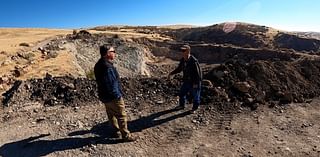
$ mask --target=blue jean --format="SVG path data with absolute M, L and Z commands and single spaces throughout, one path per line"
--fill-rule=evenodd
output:
M 201 84 L 199 81 L 198 86 L 197 88 L 193 88 L 193 84 L 192 83 L 184 82 L 181 87 L 179 95 L 179 102 L 180 106 L 184 107 L 185 105 L 186 100 L 186 96 L 190 91 L 193 97 L 193 109 L 197 109 L 199 107 L 200 103 L 200 98 Z

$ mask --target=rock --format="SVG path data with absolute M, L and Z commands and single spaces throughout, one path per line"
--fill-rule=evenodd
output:
M 254 99 L 252 98 L 246 98 L 246 103 L 250 104 L 254 102 Z
M 56 51 L 51 51 L 49 52 L 48 53 L 46 59 L 55 58 L 59 55 L 58 54 Z
M 75 89 L 75 85 L 72 83 L 64 83 L 62 84 L 71 89 Z
M 228 73 L 227 71 L 213 71 L 213 76 L 214 76 L 219 79 L 220 79 Z
M 18 57 L 16 56 L 11 56 L 11 60 L 13 61 L 17 61 L 18 59 Z
M 160 101 L 156 101 L 157 104 L 163 104 L 165 102 L 161 100 Z
M 37 123 L 39 123 L 45 120 L 46 118 L 45 117 L 41 117 L 37 119 L 36 122 Z
M 258 92 L 254 93 L 254 97 L 256 102 L 263 104 L 265 103 L 266 95 L 265 91 L 256 91 Z
M 284 92 L 280 98 L 280 103 L 283 104 L 288 104 L 293 102 L 293 96 L 291 92 L 285 92 L 285 94 Z
M 53 78 L 53 76 L 51 74 L 47 73 L 46 72 L 45 79 L 48 80 L 52 80 Z
M 259 107 L 259 103 L 255 103 L 251 104 L 250 108 L 252 109 L 250 110 L 255 110 Z
M 77 125 L 79 129 L 83 128 L 84 126 L 84 125 L 81 121 L 77 121 Z
M 44 48 L 43 47 L 39 47 L 38 49 L 42 54 L 47 55 L 47 53 L 46 53 Z
M 13 76 L 16 77 L 20 77 L 23 73 L 22 69 L 16 69 L 14 70 L 13 71 Z
M 232 86 L 241 92 L 245 93 L 249 92 L 249 91 L 251 87 L 248 82 L 237 82 Z
M 202 86 L 209 88 L 212 88 L 213 86 L 212 82 L 209 80 L 204 79 L 203 81 L 202 79 Z
M 13 61 L 6 59 L 8 60 L 3 61 L 1 64 L 1 66 L 6 66 L 11 64 L 12 62 Z
M 288 147 L 286 147 L 285 150 L 287 151 L 292 152 L 290 148 Z
M 8 77 L 0 77 L 0 84 L 5 84 L 9 82 L 9 81 Z
M 124 39 L 127 41 L 125 42 L 133 42 L 133 39 L 129 38 Z
M 312 101 L 312 99 L 306 99 L 305 102 L 307 103 L 311 103 Z

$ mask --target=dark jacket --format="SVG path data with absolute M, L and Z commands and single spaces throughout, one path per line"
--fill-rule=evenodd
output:
M 179 73 L 182 71 L 183 71 L 183 81 L 187 83 L 197 84 L 197 83 L 201 82 L 202 78 L 202 72 L 198 61 L 195 57 L 191 55 L 187 61 L 184 60 L 184 58 L 181 59 L 179 64 L 177 68 L 169 74 L 171 74 L 171 75 Z
M 103 59 L 101 59 L 95 64 L 94 71 L 95 75 L 97 84 L 98 86 L 98 95 L 101 101 L 104 102 L 109 102 L 115 99 L 120 99 L 122 96 L 121 82 L 120 81 L 119 75 L 116 69 L 111 62 L 109 62 Z

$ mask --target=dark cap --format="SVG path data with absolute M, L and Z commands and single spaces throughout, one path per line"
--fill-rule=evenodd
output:
M 189 45 L 184 45 L 179 48 L 182 50 L 190 50 L 191 49 Z

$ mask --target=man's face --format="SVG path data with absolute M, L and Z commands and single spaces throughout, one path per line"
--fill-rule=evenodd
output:
M 112 47 L 108 50 L 107 57 L 109 60 L 114 60 L 116 55 L 115 53 L 115 49 Z
M 190 54 L 189 50 L 187 49 L 183 49 L 181 51 L 183 52 L 183 56 L 185 59 L 189 59 L 188 58 Z

